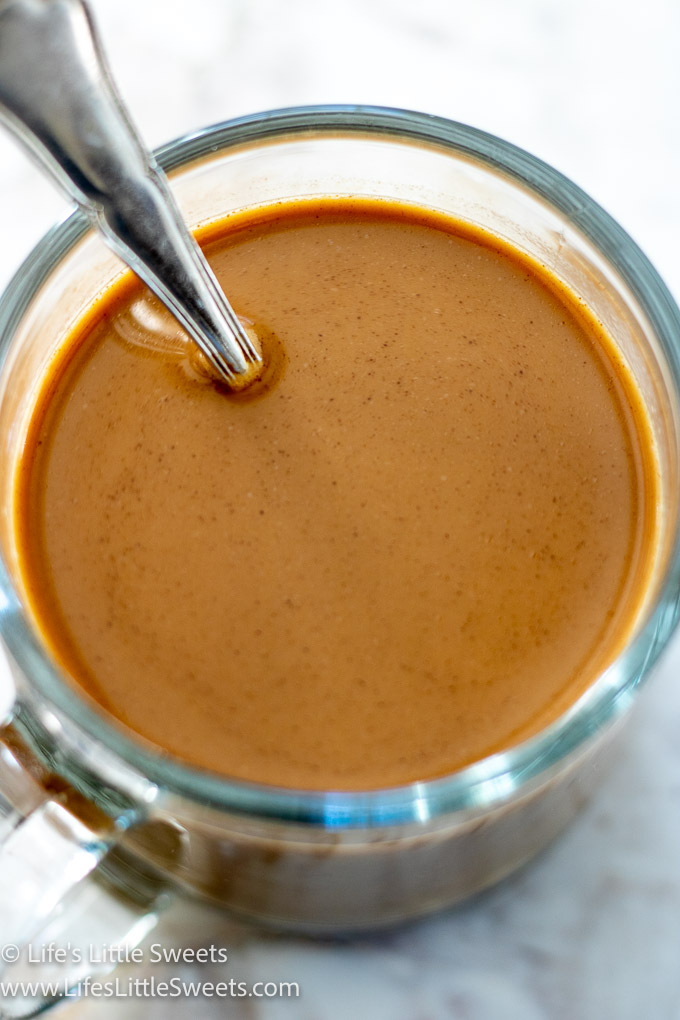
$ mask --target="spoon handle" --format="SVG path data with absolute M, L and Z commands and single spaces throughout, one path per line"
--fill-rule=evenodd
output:
M 121 100 L 107 66 L 90 12 L 83 0 L 0 0 L 0 117 L 46 171 L 88 215 L 112 247 L 170 309 L 201 348 L 217 374 L 231 385 L 241 385 L 261 359 L 219 286 L 202 253 L 186 227 L 162 171 L 142 143 Z

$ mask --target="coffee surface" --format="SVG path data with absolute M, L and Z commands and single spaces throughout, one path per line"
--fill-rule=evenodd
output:
M 18 477 L 16 519 L 26 595 L 46 640 L 76 683 L 121 723 L 182 760 L 230 776 L 290 787 L 366 789 L 440 776 L 536 733 L 569 706 L 617 653 L 631 628 L 654 538 L 654 467 L 644 410 L 613 345 L 584 309 L 544 271 L 497 240 L 444 218 L 378 202 L 330 200 L 276 207 L 211 228 L 205 249 L 235 309 L 260 326 L 272 361 L 267 382 L 249 399 L 232 397 L 194 372 L 171 318 L 130 275 L 109 291 L 82 322 L 49 373 L 34 415 Z

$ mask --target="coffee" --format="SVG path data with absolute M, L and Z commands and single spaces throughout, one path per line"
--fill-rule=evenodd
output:
M 16 525 L 25 594 L 46 641 L 75 682 L 115 718 L 165 751 L 225 775 L 290 787 L 368 789 L 443 775 L 538 732 L 573 703 L 624 645 L 635 621 L 655 540 L 655 466 L 646 414 L 634 383 L 611 341 L 582 305 L 541 267 L 492 236 L 433 213 L 387 203 L 332 199 L 270 207 L 209 228 L 201 240 L 234 306 L 264 330 L 271 365 L 264 384 L 249 400 L 230 396 L 197 375 L 163 311 L 129 275 L 100 299 L 56 359 L 38 399 L 17 478 Z

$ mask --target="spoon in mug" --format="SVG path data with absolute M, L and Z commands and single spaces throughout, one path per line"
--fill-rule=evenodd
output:
M 262 365 L 258 342 L 249 336 L 229 304 L 200 249 L 186 227 L 164 175 L 139 138 L 108 70 L 89 9 L 83 0 L 0 0 L 0 118 L 42 167 L 85 212 L 109 244 L 164 303 L 202 350 L 215 376 L 234 389 L 243 389 L 259 375 Z

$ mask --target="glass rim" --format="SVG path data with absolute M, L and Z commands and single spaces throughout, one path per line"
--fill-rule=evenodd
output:
M 643 627 L 612 664 L 565 713 L 534 737 L 443 777 L 369 791 L 309 791 L 262 785 L 214 774 L 180 761 L 109 721 L 67 684 L 43 647 L 16 594 L 4 561 L 0 557 L 0 631 L 11 656 L 43 697 L 84 732 L 164 791 L 234 814 L 338 828 L 366 828 L 431 821 L 454 812 L 490 810 L 521 789 L 529 789 L 619 715 L 667 641 L 679 614 L 680 542 L 676 527 L 672 551 L 654 604 Z M 244 144 L 328 133 L 382 136 L 422 143 L 461 154 L 510 177 L 568 217 L 620 274 L 648 317 L 680 391 L 680 311 L 654 268 L 629 235 L 590 197 L 561 173 L 513 144 L 472 127 L 432 115 L 374 106 L 326 105 L 268 111 L 221 122 L 186 135 L 155 150 L 159 165 L 169 171 Z M 0 372 L 14 331 L 37 291 L 66 254 L 93 227 L 83 213 L 72 210 L 41 239 L 12 278 L 0 300 Z

